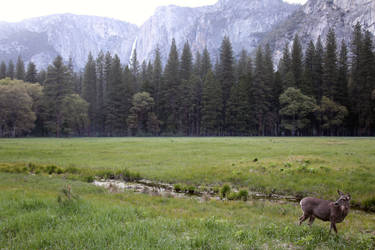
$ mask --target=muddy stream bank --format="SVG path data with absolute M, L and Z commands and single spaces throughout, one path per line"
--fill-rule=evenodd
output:
M 139 193 L 156 196 L 160 196 L 172 198 L 184 198 L 195 199 L 201 202 L 212 200 L 223 200 L 218 192 L 213 191 L 213 189 L 207 190 L 203 187 L 195 187 L 193 192 L 186 191 L 186 192 L 181 191 L 177 192 L 174 185 L 166 183 L 154 182 L 147 180 L 143 179 L 136 182 L 130 182 L 115 180 L 103 180 L 96 180 L 92 183 L 96 186 L 102 187 L 106 188 L 109 192 L 122 192 L 126 190 L 133 191 Z M 247 199 L 262 200 L 266 200 L 284 202 L 297 202 L 301 199 L 299 197 L 293 196 L 273 194 L 266 194 L 258 192 L 253 192 L 249 191 Z M 239 190 L 232 188 L 232 192 L 237 193 L 239 192 Z

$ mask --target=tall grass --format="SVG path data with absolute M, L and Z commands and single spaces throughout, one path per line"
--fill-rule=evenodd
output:
M 246 249 L 283 248 L 287 247 L 309 249 L 373 249 L 375 242 L 370 230 L 374 230 L 375 216 L 359 212 L 350 214 L 347 221 L 339 226 L 340 235 L 336 236 L 328 234 L 328 225 L 318 222 L 311 228 L 305 226 L 299 227 L 296 223 L 300 212 L 297 206 L 286 204 L 279 204 L 267 202 L 235 202 L 229 203 L 218 201 L 200 203 L 194 200 L 164 198 L 131 193 L 122 193 L 112 194 L 84 182 L 67 180 L 42 176 L 28 176 L 20 174 L 0 174 L 0 247 L 7 249 L 44 249 L 48 248 L 59 249 Z M 71 202 L 58 203 L 57 198 L 61 193 L 61 188 L 70 186 L 72 192 L 80 197 Z

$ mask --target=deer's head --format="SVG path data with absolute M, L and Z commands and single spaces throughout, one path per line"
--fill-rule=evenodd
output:
M 335 203 L 334 202 L 335 206 L 339 206 L 342 210 L 348 209 L 350 205 L 350 202 L 351 198 L 350 194 L 346 194 L 342 193 L 339 189 L 338 192 L 338 193 L 340 196 L 336 202 Z

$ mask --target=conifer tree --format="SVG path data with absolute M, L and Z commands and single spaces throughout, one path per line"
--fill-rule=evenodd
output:
M 97 126 L 97 79 L 96 64 L 94 59 L 91 53 L 88 56 L 88 60 L 85 67 L 84 77 L 83 82 L 83 86 L 82 95 L 85 100 L 89 103 L 88 114 L 88 115 L 90 122 L 90 127 L 89 136 L 94 134 L 96 132 Z
M 19 80 L 25 80 L 25 66 L 23 61 L 21 57 L 22 56 L 18 56 L 17 62 L 16 65 L 16 73 L 15 78 Z
M 111 61 L 111 67 L 108 73 L 108 83 L 107 90 L 106 113 L 106 131 L 108 135 L 113 136 L 119 136 L 124 135 L 126 130 L 125 126 L 126 118 L 126 110 L 124 110 L 123 101 L 125 89 L 123 83 L 121 64 L 119 57 L 116 54 Z
M 303 67 L 302 62 L 303 58 L 302 47 L 299 38 L 298 34 L 296 34 L 294 38 L 293 43 L 291 61 L 291 70 L 293 74 L 296 88 L 301 88 L 302 83 L 303 71 Z
M 193 74 L 194 74 L 199 77 L 202 78 L 201 76 L 202 74 L 202 56 L 200 52 L 198 51 L 197 50 L 194 58 L 193 69 Z
M 252 69 L 250 56 L 248 56 L 248 52 L 246 50 L 242 50 L 240 54 L 240 57 L 237 63 L 236 72 L 236 81 L 239 81 L 242 77 L 246 77 Z
M 220 59 L 218 67 L 217 77 L 220 82 L 222 87 L 223 103 L 223 115 L 222 113 L 224 131 L 226 127 L 226 115 L 227 103 L 229 99 L 231 90 L 233 85 L 235 81 L 234 60 L 233 51 L 231 43 L 229 37 L 225 36 L 222 42 L 220 50 Z
M 6 69 L 6 65 L 4 61 L 2 61 L 0 67 L 0 79 L 2 79 L 6 78 L 6 73 L 7 73 Z
M 226 116 L 227 120 L 227 134 L 234 136 L 244 135 L 248 135 L 249 131 L 248 127 L 250 120 L 251 111 L 249 105 L 249 98 L 248 94 L 250 86 L 249 85 L 250 81 L 246 76 L 242 76 L 239 81 L 239 82 L 234 84 L 231 91 L 231 95 L 228 104 L 227 112 Z
M 339 58 L 338 63 L 338 79 L 337 84 L 334 91 L 335 93 L 335 101 L 339 104 L 346 106 L 348 106 L 349 105 L 348 100 L 348 69 L 349 71 L 348 64 L 348 53 L 346 44 L 344 40 L 342 40 Z
M 10 60 L 8 64 L 7 71 L 7 77 L 11 78 L 9 79 L 14 79 L 15 73 L 14 68 L 14 64 L 12 60 Z
M 104 95 L 105 95 L 104 91 L 105 81 L 105 57 L 104 52 L 100 51 L 96 60 L 96 65 L 97 81 L 96 79 L 97 86 L 96 84 L 97 92 L 97 128 L 99 135 L 104 135 L 105 123 L 105 99 Z
M 141 86 L 140 85 L 139 79 L 140 77 L 140 66 L 137 55 L 137 51 L 138 50 L 134 49 L 132 55 L 130 63 L 130 68 L 133 78 L 131 84 L 133 89 L 137 92 L 139 91 Z
M 45 82 L 47 76 L 47 72 L 43 69 L 41 70 L 40 71 L 37 76 L 37 82 L 38 82 L 43 86 Z
M 187 41 L 184 46 L 183 51 L 181 56 L 180 65 L 180 80 L 183 81 L 187 81 L 190 79 L 192 72 L 193 68 L 192 55 L 189 43 Z
M 201 73 L 200 77 L 204 80 L 208 72 L 212 71 L 212 65 L 210 55 L 208 51 L 207 47 L 206 47 L 203 52 L 202 58 L 201 69 Z
M 255 60 L 254 79 L 253 84 L 252 95 L 253 101 L 252 99 L 254 111 L 253 112 L 255 117 L 253 118 L 256 122 L 257 131 L 258 135 L 265 135 L 266 123 L 266 116 L 269 111 L 270 105 L 268 97 L 268 87 L 266 82 L 265 73 L 266 72 L 265 65 L 265 60 L 262 49 L 260 46 L 257 51 Z
M 326 50 L 324 55 L 323 68 L 323 96 L 325 96 L 332 100 L 334 100 L 335 96 L 336 93 L 334 91 L 337 87 L 337 81 L 338 77 L 337 72 L 337 51 L 336 38 L 335 33 L 333 29 L 330 29 L 327 36 L 326 43 Z
M 290 71 L 291 73 L 292 67 L 292 62 L 290 57 L 289 46 L 288 44 L 285 44 L 283 52 L 283 55 L 280 60 L 279 67 L 279 71 L 282 78 L 286 78 L 286 76 Z
M 316 50 L 315 56 L 313 62 L 313 69 L 314 89 L 314 95 L 316 101 L 317 99 L 317 103 L 320 104 L 321 99 L 323 95 L 323 65 L 324 49 L 321 40 L 320 35 L 315 46 Z
M 178 127 L 179 109 L 178 105 L 179 95 L 178 90 L 180 85 L 179 72 L 179 58 L 178 54 L 175 40 L 173 38 L 169 54 L 168 61 L 165 68 L 163 78 L 163 83 L 161 87 L 161 117 L 159 117 L 164 123 L 164 129 L 167 133 L 178 134 Z
M 46 127 L 50 132 L 55 133 L 56 137 L 60 137 L 63 132 L 64 134 L 64 124 L 63 124 L 65 117 L 64 118 L 63 106 L 65 98 L 73 93 L 70 82 L 69 82 L 71 77 L 68 67 L 64 65 L 63 60 L 61 56 L 57 56 L 52 65 L 49 65 L 45 82 L 45 86 L 43 90 L 43 98 L 42 102 L 43 110 L 43 120 L 46 121 Z
M 206 136 L 220 135 L 222 130 L 222 106 L 223 102 L 222 97 L 222 88 L 219 82 L 216 80 L 212 71 L 209 71 L 203 86 L 202 103 L 202 134 Z
M 314 96 L 314 59 L 316 55 L 315 46 L 312 40 L 310 42 L 306 50 L 304 61 L 304 71 L 303 82 L 301 88 L 302 93 L 308 96 Z
M 29 82 L 34 83 L 38 82 L 37 76 L 38 74 L 36 69 L 36 65 L 32 62 L 31 61 L 28 65 L 26 74 L 25 78 L 26 82 Z

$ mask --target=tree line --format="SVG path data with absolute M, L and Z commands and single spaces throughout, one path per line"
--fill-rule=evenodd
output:
M 173 39 L 166 64 L 163 68 L 160 50 L 156 49 L 153 61 L 139 63 L 135 50 L 129 63 L 122 64 L 118 56 L 102 52 L 95 58 L 90 54 L 83 72 L 74 72 L 71 60 L 66 65 L 59 55 L 46 70 L 37 71 L 34 63 L 29 63 L 26 69 L 20 56 L 15 66 L 12 61 L 0 64 L 0 136 L 3 136 L 155 136 L 278 136 L 282 135 L 305 136 L 363 136 L 375 134 L 375 57 L 371 33 L 363 29 L 358 23 L 354 28 L 351 41 L 348 45 L 343 40 L 338 46 L 334 30 L 330 29 L 324 43 L 320 37 L 315 41 L 311 41 L 304 52 L 297 34 L 291 45 L 286 44 L 279 64 L 275 67 L 270 46 L 259 47 L 253 57 L 244 49 L 236 60 L 229 38 L 224 36 L 218 57 L 213 64 L 207 49 L 192 56 L 190 45 L 186 42 L 180 54 Z

